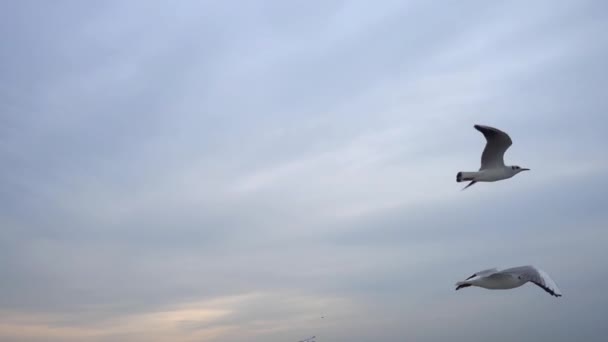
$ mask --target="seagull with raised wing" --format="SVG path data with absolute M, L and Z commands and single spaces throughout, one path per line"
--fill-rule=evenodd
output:
M 516 166 L 508 166 L 504 164 L 504 155 L 507 149 L 512 145 L 512 141 L 508 134 L 498 129 L 488 126 L 478 125 L 474 125 L 474 128 L 481 132 L 484 136 L 487 142 L 482 154 L 481 161 L 481 168 L 475 172 L 458 172 L 456 178 L 457 182 L 470 181 L 468 185 L 463 188 L 463 190 L 473 185 L 477 182 L 492 182 L 510 178 L 522 171 L 528 171 L 529 169 Z
M 519 287 L 528 282 L 535 284 L 553 296 L 558 297 L 562 296 L 561 292 L 554 281 L 550 278 L 548 274 L 539 268 L 532 266 L 521 266 L 505 269 L 500 271 L 495 268 L 484 270 L 476 273 L 465 280 L 455 283 L 456 290 L 467 287 L 474 286 L 481 287 L 487 289 L 511 289 Z

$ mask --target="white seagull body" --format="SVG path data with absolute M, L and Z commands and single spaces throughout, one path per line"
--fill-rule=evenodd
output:
M 510 178 L 522 171 L 526 171 L 530 169 L 514 166 L 508 166 L 504 164 L 504 155 L 506 151 L 512 144 L 512 140 L 505 132 L 489 126 L 478 125 L 474 125 L 474 128 L 481 132 L 485 137 L 487 142 L 481 157 L 481 167 L 479 171 L 471 172 L 458 172 L 457 177 L 457 182 L 471 181 L 463 190 L 471 186 L 477 182 L 492 182 Z
M 542 270 L 533 266 L 520 266 L 499 271 L 495 268 L 477 272 L 465 280 L 456 283 L 456 290 L 466 287 L 475 286 L 490 289 L 511 289 L 519 287 L 528 282 L 532 282 L 553 296 L 558 297 L 562 296 L 561 292 L 554 281 L 550 278 L 548 274 Z

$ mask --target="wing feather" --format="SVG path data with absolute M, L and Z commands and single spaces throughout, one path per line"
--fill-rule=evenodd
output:
M 474 128 L 481 132 L 486 139 L 486 145 L 482 154 L 480 170 L 501 167 L 505 166 L 504 161 L 504 155 L 507 149 L 512 145 L 512 141 L 508 134 L 500 130 L 493 127 L 481 125 L 474 125 Z

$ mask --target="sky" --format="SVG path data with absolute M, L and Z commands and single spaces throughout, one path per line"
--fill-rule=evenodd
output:
M 608 212 L 605 205 L 608 188 L 608 96 L 608 3 L 599 0 L 543 1 L 299 1 L 39 1 L 0 2 L 0 340 L 5 341 L 127 341 L 294 342 L 313 335 L 320 341 L 512 341 L 606 341 L 608 308 Z M 493 125 L 509 133 L 514 142 L 505 157 L 506 163 L 532 169 L 507 181 L 478 184 L 462 192 L 455 173 L 478 170 L 484 139 L 473 124 Z M 504 292 L 469 287 L 455 293 L 454 283 L 482 269 L 530 265 L 544 269 L 558 284 L 564 296 L 556 299 L 532 284 Z

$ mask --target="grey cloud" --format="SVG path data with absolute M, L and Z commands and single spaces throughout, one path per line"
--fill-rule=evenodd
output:
M 252 293 L 267 294 L 230 308 L 238 311 L 216 321 L 186 321 L 171 337 L 186 340 L 209 328 L 227 328 L 216 341 L 295 340 L 311 329 L 322 339 L 391 341 L 406 338 L 420 341 L 494 339 L 511 339 L 525 333 L 539 340 L 602 340 L 605 300 L 595 283 L 608 279 L 600 264 L 606 258 L 603 208 L 606 162 L 605 113 L 605 5 L 597 1 L 519 2 L 500 5 L 469 1 L 457 5 L 391 2 L 373 5 L 365 2 L 184 2 L 179 4 L 137 1 L 82 6 L 80 2 L 2 4 L 0 34 L 9 53 L 2 56 L 0 91 L 0 179 L 0 269 L 5 276 L 0 294 L 0 309 L 14 316 L 44 314 L 59 317 L 49 326 L 92 329 L 107 324 L 108 332 L 91 340 L 145 339 L 145 334 L 108 329 L 119 322 L 198 303 Z M 453 294 L 452 282 L 483 267 L 508 266 L 512 263 L 538 263 L 553 274 L 567 296 L 555 303 L 531 286 L 506 293 L 471 291 Z M 484 139 L 471 128 L 474 123 L 493 124 L 510 132 L 514 141 L 506 160 L 533 168 L 530 174 L 496 184 L 479 184 L 463 193 L 453 179 L 458 169 L 477 168 Z M 319 326 L 299 311 L 318 309 L 290 302 L 291 296 L 323 300 L 341 298 L 338 317 Z M 597 271 L 581 280 L 589 264 L 597 265 Z M 513 329 L 506 332 L 499 322 L 509 322 Z

